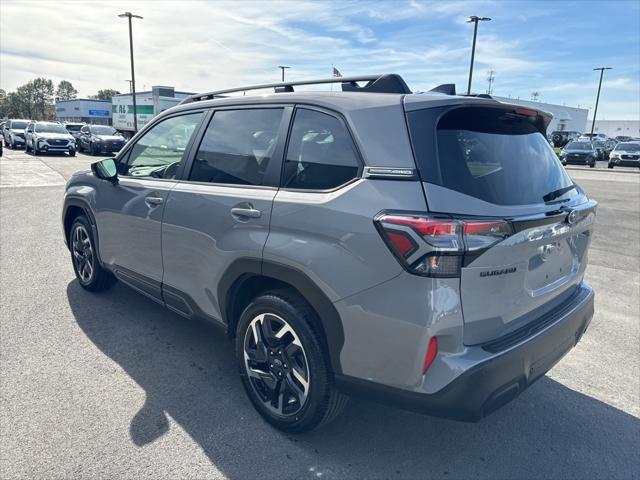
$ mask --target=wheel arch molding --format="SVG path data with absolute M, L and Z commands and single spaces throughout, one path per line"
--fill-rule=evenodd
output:
M 79 214 L 83 214 L 88 218 L 94 233 L 93 238 L 95 245 L 96 255 L 101 265 L 102 265 L 98 245 L 97 223 L 94 215 L 88 203 L 85 199 L 76 197 L 66 197 L 63 205 L 62 214 L 62 221 L 65 245 L 70 249 L 69 236 L 73 221 Z
M 289 289 L 296 293 L 312 307 L 318 317 L 326 345 L 331 367 L 334 374 L 342 374 L 340 355 L 344 342 L 344 332 L 340 316 L 334 305 L 320 287 L 304 273 L 294 267 L 255 258 L 243 258 L 235 261 L 230 265 L 222 276 L 218 286 L 218 295 L 222 320 L 226 324 L 229 337 L 234 337 L 237 323 L 242 312 L 251 299 L 267 291 L 285 288 Z

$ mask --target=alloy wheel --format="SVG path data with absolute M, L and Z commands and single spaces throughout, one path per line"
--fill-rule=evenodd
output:
M 245 370 L 250 384 L 257 396 L 267 409 L 277 416 L 287 417 L 297 414 L 304 406 L 308 396 L 310 384 L 309 368 L 305 351 L 298 336 L 291 326 L 280 316 L 270 313 L 265 313 L 257 316 L 251 321 L 246 331 L 243 345 Z
M 94 256 L 90 238 L 88 233 L 83 225 L 77 225 L 73 233 L 72 248 L 74 266 L 78 275 L 83 283 L 86 284 L 90 282 L 93 276 L 94 268 Z

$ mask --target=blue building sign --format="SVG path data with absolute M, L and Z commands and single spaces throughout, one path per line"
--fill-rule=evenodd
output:
M 108 110 L 91 110 L 90 108 L 89 113 L 89 115 L 92 116 L 101 116 L 106 117 L 110 116 L 110 111 Z

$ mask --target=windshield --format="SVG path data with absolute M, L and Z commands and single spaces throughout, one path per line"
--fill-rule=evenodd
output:
M 458 108 L 444 115 L 438 124 L 436 134 L 437 152 L 433 152 L 428 136 L 431 113 L 427 110 L 412 112 L 408 114 L 411 136 L 422 180 L 499 205 L 522 205 L 542 203 L 548 194 L 574 185 L 544 136 L 534 124 L 531 117 L 517 116 L 502 109 L 488 108 Z
M 590 143 L 586 142 L 570 142 L 565 148 L 565 149 L 570 150 L 591 150 L 593 149 Z
M 640 150 L 640 144 L 638 143 L 623 143 L 617 145 L 614 150 L 619 151 L 635 152 L 639 152 Z
M 66 125 L 65 128 L 70 132 L 79 132 L 82 126 L 83 125 Z
M 44 123 L 40 124 L 36 123 L 35 126 L 35 131 L 41 133 L 57 133 L 68 134 L 68 132 L 61 124 L 49 123 Z
M 11 129 L 24 129 L 27 127 L 28 123 L 29 122 L 23 121 L 15 121 L 11 122 Z
M 91 132 L 95 135 L 117 135 L 118 133 L 114 128 L 107 126 L 92 126 L 91 128 Z

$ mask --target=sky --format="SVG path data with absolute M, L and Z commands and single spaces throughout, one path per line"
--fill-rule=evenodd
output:
M 470 14 L 493 18 L 479 25 L 472 91 L 486 93 L 488 70 L 496 71 L 493 95 L 529 99 L 533 91 L 539 92 L 539 101 L 594 108 L 599 74 L 593 67 L 607 66 L 598 111 L 598 119 L 640 119 L 640 0 L 528 1 L 502 0 L 444 1 L 396 0 L 380 1 L 209 1 L 129 0 L 125 2 L 0 0 L 0 88 L 10 91 L 38 76 L 71 81 L 83 98 L 107 87 L 127 92 L 130 75 L 127 21 L 116 16 L 126 10 L 145 17 L 134 21 L 134 47 L 137 90 L 149 89 L 153 85 L 170 85 L 181 91 L 198 92 L 280 80 L 278 65 L 288 65 L 287 80 L 330 77 L 333 64 L 344 76 L 381 73 L 400 73 L 414 91 L 425 91 L 443 83 L 456 83 L 458 91 L 466 91 L 473 26 L 465 22 Z

